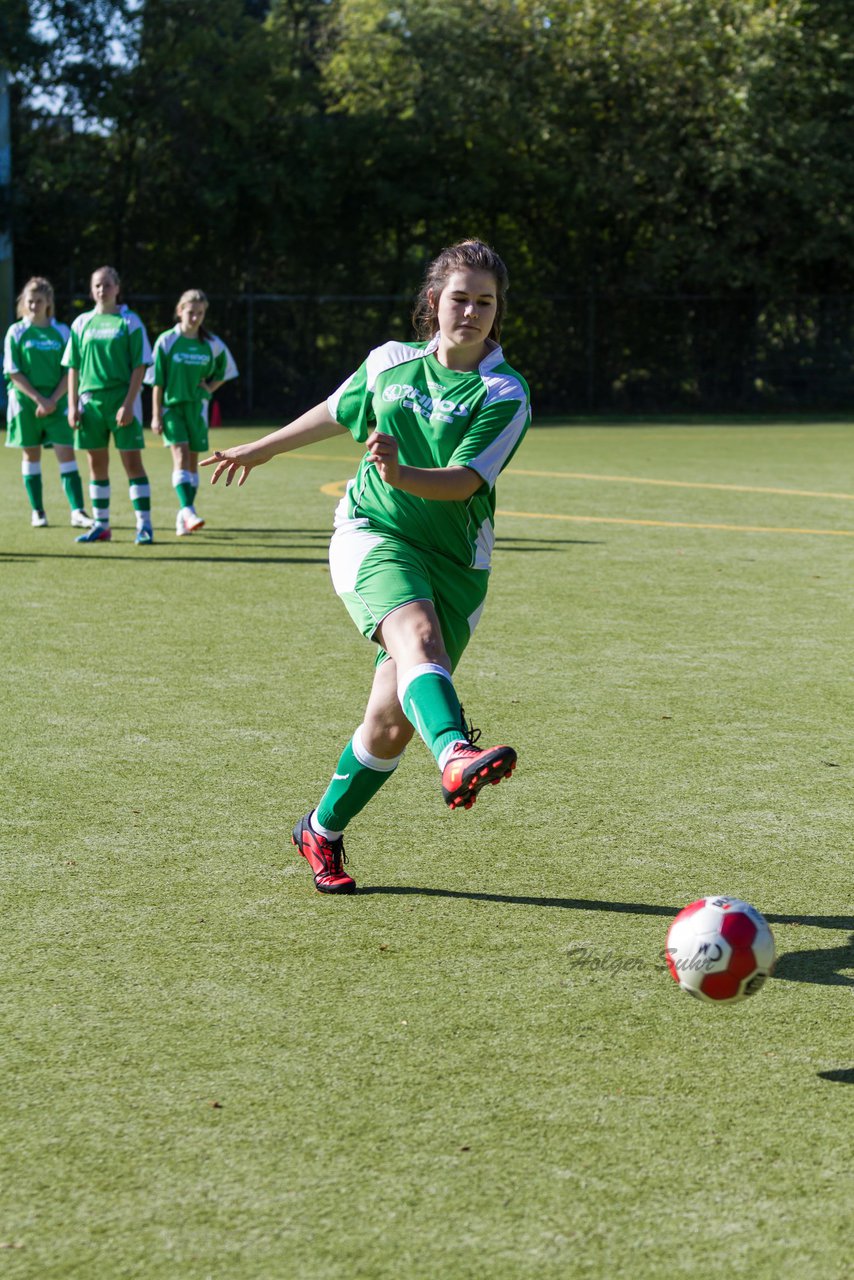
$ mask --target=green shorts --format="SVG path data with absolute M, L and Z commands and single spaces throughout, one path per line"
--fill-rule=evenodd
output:
M 207 452 L 209 447 L 208 438 L 208 428 L 203 405 L 199 402 L 187 401 L 164 407 L 163 414 L 163 441 L 169 445 L 178 444 L 187 444 L 192 452 Z
M 67 398 L 63 397 L 58 403 L 55 413 L 47 417 L 36 417 L 36 403 L 16 389 L 11 389 L 8 399 L 6 446 L 24 448 L 55 445 L 74 447 L 74 434 L 67 422 Z
M 436 609 L 452 670 L 456 668 L 481 616 L 488 586 L 489 572 L 464 567 L 438 552 L 426 552 L 394 534 L 371 525 L 367 519 L 342 520 L 337 525 L 330 544 L 329 561 L 334 588 L 362 634 L 373 640 L 378 626 L 389 613 L 405 604 L 420 600 L 430 600 Z M 381 648 L 378 663 L 388 656 Z
M 82 411 L 82 421 L 77 432 L 76 446 L 81 449 L 94 450 L 108 447 L 112 437 L 117 448 L 121 451 L 142 450 L 145 446 L 142 422 L 141 395 L 136 398 L 133 421 L 127 427 L 118 427 L 116 420 L 116 415 L 124 401 L 127 393 L 125 389 L 115 387 L 102 391 L 88 391 L 81 394 L 79 401 Z

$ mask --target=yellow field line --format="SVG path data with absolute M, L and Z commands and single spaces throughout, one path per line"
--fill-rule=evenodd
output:
M 356 468 L 361 460 L 362 454 L 358 455 L 317 454 L 301 451 L 287 454 L 287 457 L 296 461 L 334 461 L 351 463 L 354 469 L 354 474 Z
M 510 467 L 505 474 L 530 477 L 549 478 L 563 478 L 610 483 L 622 483 L 654 486 L 763 494 L 798 497 L 825 498 L 854 502 L 854 494 L 840 492 L 812 491 L 785 488 L 709 482 L 695 482 L 656 478 L 544 470 L 525 469 Z M 301 460 L 322 461 L 341 461 L 357 463 L 359 459 L 346 455 L 299 453 L 292 456 Z
M 560 514 L 533 513 L 500 509 L 496 511 L 496 516 L 583 523 L 592 523 L 692 529 L 706 529 L 724 531 L 854 537 L 854 530 L 840 530 L 737 525 L 731 524 L 669 521 Z
M 693 482 L 641 477 L 540 470 L 526 470 L 513 467 L 507 469 L 507 474 L 546 478 L 566 478 L 582 480 L 699 489 L 805 497 L 829 498 L 850 501 L 854 501 L 854 494 L 820 491 L 806 491 L 795 489 L 778 488 L 707 482 Z
M 666 528 L 701 529 L 735 532 L 792 534 L 824 536 L 854 537 L 854 530 L 839 530 L 770 526 L 754 526 L 706 522 L 689 522 L 578 515 L 554 513 L 539 513 L 497 509 L 496 516 L 503 517 L 556 521 L 586 524 L 608 524 Z M 342 498 L 347 481 L 335 481 L 322 486 L 320 491 L 328 496 Z

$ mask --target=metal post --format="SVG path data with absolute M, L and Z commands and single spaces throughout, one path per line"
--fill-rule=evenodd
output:
M 9 87 L 8 72 L 0 66 L 0 327 L 0 332 L 4 332 L 14 318 L 14 273 L 11 204 L 11 147 Z M 5 409 L 6 401 L 5 385 L 0 382 L 0 407 Z
M 595 383 L 596 379 L 596 298 L 594 285 L 591 283 L 588 294 L 587 339 L 587 408 L 589 413 L 595 413 L 596 395 Z
M 246 334 L 246 348 L 245 402 L 247 413 L 252 414 L 254 407 L 254 373 L 253 360 L 254 338 L 254 292 L 250 292 L 246 295 L 247 303 Z

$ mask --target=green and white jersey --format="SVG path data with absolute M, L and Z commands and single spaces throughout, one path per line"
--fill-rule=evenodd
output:
M 216 361 L 215 371 L 211 380 L 224 382 L 239 377 L 238 367 L 230 350 L 222 339 L 214 334 L 210 334 L 208 339 L 213 349 Z
M 8 383 L 10 374 L 17 373 L 28 379 L 34 389 L 47 396 L 51 395 L 63 376 L 62 357 L 70 335 L 68 327 L 54 320 L 43 326 L 31 325 L 28 320 L 20 320 L 9 328 L 5 336 L 3 370 Z
M 210 398 L 210 393 L 199 385 L 204 381 L 222 382 L 238 376 L 237 367 L 226 345 L 215 334 L 204 338 L 192 338 L 181 334 L 180 323 L 158 336 L 153 349 L 154 365 L 146 372 L 145 383 L 164 387 L 164 406 L 168 407 L 180 403 L 197 403 Z
M 154 363 L 145 374 L 146 385 L 165 388 L 164 406 L 190 401 L 210 402 L 210 392 L 200 383 L 225 383 L 239 374 L 237 364 L 225 343 L 212 332 L 205 338 L 181 338 L 181 324 L 160 334 L 154 345 Z M 207 372 L 199 372 L 196 380 L 192 370 L 202 370 L 200 346 L 206 348 L 205 358 L 211 362 Z M 190 358 L 184 357 L 183 343 L 196 343 L 195 354 Z M 179 382 L 186 375 L 187 390 L 191 390 L 192 394 L 177 394 Z M 182 348 L 175 357 L 174 349 L 176 340 L 181 340 Z M 195 379 L 195 390 L 191 387 Z
M 468 568 L 489 569 L 494 538 L 495 480 L 515 453 L 531 421 L 528 385 L 505 361 L 501 348 L 496 344 L 474 372 L 458 372 L 447 369 L 437 360 L 438 334 L 428 342 L 389 342 L 371 351 L 366 361 L 326 402 L 331 416 L 363 444 L 375 428 L 398 439 L 400 464 L 420 468 L 469 467 L 484 479 L 481 487 L 465 502 L 426 500 L 386 485 L 366 454 L 336 513 L 336 525 L 353 519 L 395 532 L 416 546 L 440 552 Z
M 125 306 L 120 306 L 118 312 L 99 314 L 96 309 L 82 314 L 72 323 L 71 334 L 62 359 L 63 366 L 79 370 L 79 393 L 94 392 L 128 387 L 133 370 L 153 363 L 147 331 L 138 315 Z

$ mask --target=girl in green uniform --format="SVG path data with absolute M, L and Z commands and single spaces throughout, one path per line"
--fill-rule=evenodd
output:
M 201 464 L 214 466 L 212 483 L 227 472 L 226 484 L 244 484 L 251 470 L 280 453 L 348 431 L 367 451 L 338 508 L 329 555 L 333 584 L 360 630 L 379 646 L 373 684 L 364 717 L 340 758 L 329 785 L 316 808 L 297 823 L 291 839 L 311 866 L 318 891 L 352 894 L 356 884 L 344 870 L 343 832 L 347 824 L 390 777 L 414 733 L 418 731 L 438 763 L 444 800 L 452 808 L 470 808 L 482 787 L 511 775 L 517 753 L 508 745 L 479 750 L 464 718 L 451 676 L 483 611 L 494 535 L 495 481 L 517 449 L 531 419 L 527 383 L 505 362 L 499 341 L 508 277 L 501 258 L 481 241 L 467 240 L 444 250 L 429 267 L 413 315 L 420 342 L 389 342 L 371 352 L 363 364 L 332 396 L 285 427 L 253 443 L 219 451 Z
M 229 378 L 237 375 L 237 369 L 225 345 L 204 327 L 208 301 L 202 290 L 192 289 L 181 294 L 175 313 L 178 323 L 158 337 L 153 348 L 154 364 L 146 375 L 146 382 L 153 384 L 152 432 L 162 435 L 171 448 L 173 460 L 172 481 L 180 504 L 175 526 L 177 536 L 184 536 L 203 528 L 204 521 L 195 510 L 199 454 L 209 449 L 207 411 L 211 395 Z
M 69 329 L 55 319 L 53 289 L 47 278 L 33 277 L 27 282 L 17 300 L 17 320 L 5 334 L 3 367 L 7 386 L 7 446 L 22 449 L 22 475 L 32 511 L 31 520 L 33 527 L 45 527 L 49 523 L 44 509 L 41 456 L 42 446 L 54 448 L 66 497 L 70 506 L 72 526 L 87 529 L 94 523 L 84 510 L 82 485 L 74 451 L 73 433 L 65 418 L 67 376 L 60 362 L 69 336 Z
M 90 488 L 95 522 L 89 532 L 77 538 L 77 542 L 98 542 L 111 540 L 110 515 L 109 442 L 113 438 L 128 478 L 129 492 L 136 518 L 135 543 L 145 545 L 153 542 L 149 483 L 142 460 L 144 443 L 140 392 L 145 371 L 152 358 L 147 332 L 138 315 L 119 302 L 120 282 L 117 272 L 107 265 L 93 272 L 90 285 L 95 308 L 77 317 L 73 323 L 62 362 L 68 370 L 68 422 L 77 433 L 78 446 L 87 449 L 90 469 Z

